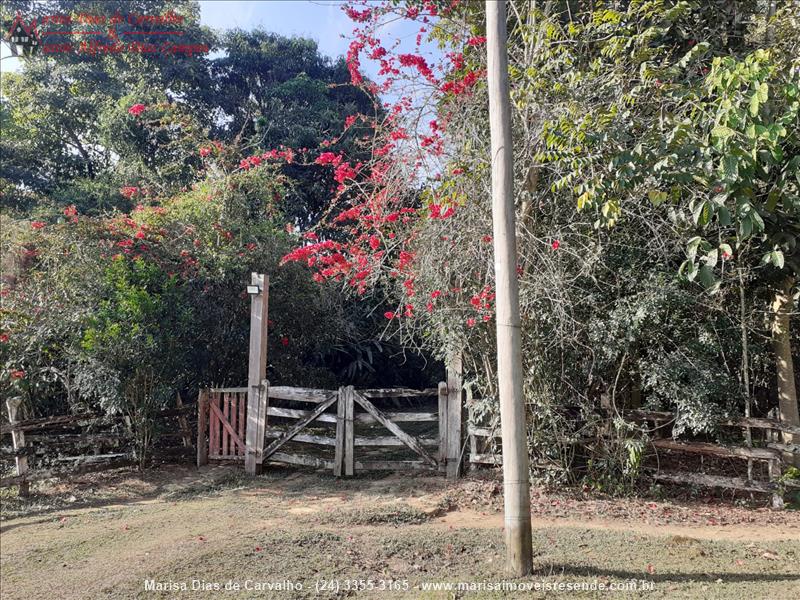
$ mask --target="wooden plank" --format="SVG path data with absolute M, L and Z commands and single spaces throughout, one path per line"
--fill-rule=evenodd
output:
M 264 451 L 262 460 L 266 460 L 282 446 L 289 441 L 295 436 L 304 428 L 338 400 L 338 394 L 332 394 L 328 400 L 322 403 L 307 417 L 299 421 L 285 433 L 283 437 L 271 443 Z
M 259 287 L 259 293 L 251 296 L 251 306 L 248 373 L 248 395 L 245 467 L 247 474 L 256 475 L 263 460 L 264 433 L 266 425 L 268 400 L 268 384 L 265 385 L 267 357 L 269 276 L 252 272 L 251 277 L 251 285 Z
M 128 441 L 132 438 L 126 433 L 101 433 L 97 434 L 85 433 L 54 433 L 49 432 L 38 434 L 25 434 L 26 442 L 48 446 L 71 445 L 78 445 L 112 443 L 118 443 L 121 441 Z M 158 436 L 161 439 L 175 437 L 182 437 L 182 433 L 163 433 Z
M 385 412 L 388 418 L 395 422 L 434 422 L 438 421 L 438 417 L 437 413 L 427 412 Z M 311 412 L 307 410 L 294 409 L 272 406 L 268 406 L 268 415 L 277 417 L 288 418 L 304 418 Z M 373 424 L 378 423 L 376 419 L 367 413 L 359 413 L 354 415 L 354 421 L 358 423 L 369 424 Z M 335 424 L 336 422 L 336 415 L 325 413 L 317 419 L 318 422 Z
M 236 392 L 239 397 L 239 418 L 238 427 L 239 437 L 242 439 L 246 439 L 246 416 L 247 396 L 246 392 Z M 239 447 L 239 453 L 241 456 L 245 456 L 247 448 Z
M 219 455 L 219 432 L 220 426 L 217 414 L 211 408 L 218 405 L 221 395 L 220 393 L 213 393 L 210 399 L 209 406 L 209 431 L 210 445 L 209 454 Z
M 439 437 L 439 450 L 438 454 L 439 466 L 439 471 L 446 472 L 447 446 L 447 435 L 448 413 L 447 409 L 448 395 L 446 382 L 440 382 L 438 385 L 438 415 Z
M 334 465 L 334 461 L 316 457 L 294 455 L 278 452 L 273 453 L 269 459 L 271 461 L 297 465 L 306 466 L 324 469 L 332 469 Z
M 474 413 L 474 407 L 470 406 L 468 410 L 467 428 L 467 432 L 470 449 L 470 456 L 478 455 L 480 452 L 477 437 L 469 430 L 475 426 L 472 425 L 476 420 Z M 483 445 L 484 446 L 488 445 L 485 442 Z
M 422 397 L 429 397 L 436 396 L 439 391 L 435 388 L 428 388 L 421 390 L 417 390 L 406 388 L 385 388 L 381 389 L 370 389 L 360 390 L 359 393 L 363 396 L 370 399 L 391 398 Z
M 359 404 L 376 419 L 400 439 L 410 448 L 422 457 L 425 462 L 434 466 L 438 464 L 435 458 L 432 457 L 419 442 L 416 438 L 408 434 L 390 420 L 376 407 L 367 399 L 362 396 L 358 393 L 354 392 L 354 399 Z
M 229 442 L 230 438 L 229 431 L 233 431 L 230 421 L 230 405 L 231 401 L 230 397 L 230 393 L 225 393 L 223 396 L 223 409 L 220 418 L 223 425 L 222 434 L 222 445 L 221 454 L 225 455 L 229 455 Z
M 244 442 L 233 429 L 227 419 L 224 418 L 224 415 L 216 405 L 212 403 L 211 408 L 211 412 L 216 415 L 217 419 L 221 425 L 221 427 L 228 436 L 230 436 L 232 443 L 242 446 L 244 446 Z M 220 454 L 224 456 L 229 454 L 233 455 L 235 453 L 227 451 L 227 446 L 223 444 L 221 452 L 217 446 L 217 452 L 214 454 Z
M 753 481 L 749 481 L 743 478 L 717 476 L 698 473 L 682 472 L 652 472 L 651 475 L 654 479 L 679 483 L 685 483 L 710 487 L 719 487 L 749 491 L 771 493 L 777 486 L 769 482 Z
M 196 449 L 197 453 L 197 466 L 199 467 L 208 464 L 208 456 L 209 450 L 207 438 L 207 431 L 209 394 L 208 390 L 201 389 L 198 394 L 198 400 L 197 445 Z
M 346 387 L 340 387 L 337 393 L 336 433 L 335 440 L 335 453 L 333 467 L 333 473 L 335 477 L 341 477 L 343 473 L 345 444 L 345 404 L 344 399 L 346 395 Z
M 335 390 L 330 390 L 284 386 L 272 386 L 269 391 L 269 397 L 275 399 L 289 400 L 293 401 L 318 403 L 326 401 Z
M 352 386 L 348 386 L 345 391 L 345 409 L 344 413 L 345 425 L 344 460 L 344 476 L 354 476 L 354 443 L 355 439 L 354 422 L 354 390 Z
M 448 409 L 448 418 L 447 433 L 448 437 L 447 448 L 447 462 L 446 471 L 448 479 L 455 479 L 459 477 L 461 472 L 462 428 L 463 421 L 462 412 L 463 401 L 462 396 L 463 383 L 462 372 L 462 362 L 461 355 L 459 354 L 452 358 L 447 370 Z
M 19 496 L 29 496 L 29 483 L 25 478 L 28 474 L 28 457 L 24 454 L 15 456 L 15 470 L 16 476 L 22 478 L 19 483 Z M 21 398 L 11 398 L 6 400 L 9 421 L 12 425 L 21 419 Z M 12 440 L 14 451 L 26 451 L 25 431 L 12 431 Z
M 439 469 L 423 461 L 355 461 L 354 466 L 356 471 L 379 470 L 390 470 L 394 471 L 413 470 L 433 471 Z
M 501 431 L 497 429 L 492 429 L 483 427 L 479 427 L 468 425 L 467 430 L 469 434 L 474 436 L 481 437 L 501 438 Z
M 238 425 L 238 393 L 231 393 L 230 412 L 229 417 L 232 429 L 240 439 L 245 439 L 240 435 Z M 230 449 L 230 453 L 238 455 L 241 447 L 234 443 Z
M 332 437 L 310 434 L 298 433 L 300 434 L 295 435 L 292 441 L 334 447 L 336 446 L 336 438 Z M 266 427 L 265 437 L 269 439 L 279 439 L 286 433 L 287 429 L 272 427 Z
M 770 442 L 765 445 L 769 448 L 777 450 L 783 452 L 795 454 L 800 454 L 800 444 L 787 444 L 776 442 Z
M 4 434 L 16 431 L 29 431 L 85 421 L 95 421 L 105 418 L 95 414 L 84 414 L 82 415 L 65 415 L 35 419 L 24 420 L 13 424 L 9 423 L 0 424 L 0 433 Z M 122 419 L 123 415 L 114 415 L 106 418 L 110 422 L 115 422 Z
M 19 421 L 15 424 L 5 423 L 0 424 L 0 434 L 7 434 L 16 431 L 31 431 L 39 429 L 56 428 L 76 423 L 85 424 L 110 424 L 125 420 L 126 415 L 103 415 L 91 413 L 76 415 L 62 415 Z M 194 409 L 188 405 L 180 409 L 167 409 L 157 412 L 153 417 L 162 418 L 185 414 Z
M 748 427 L 773 430 L 800 435 L 800 426 L 796 426 L 782 422 L 776 419 L 758 418 L 744 418 L 726 421 L 724 425 L 739 427 Z
M 221 388 L 211 388 L 208 390 L 212 393 L 247 393 L 249 389 L 248 387 L 223 387 Z
M 376 436 L 372 437 L 362 436 L 355 436 L 353 445 L 361 447 L 397 447 L 407 445 L 401 440 L 394 436 Z M 418 437 L 417 440 L 424 446 L 434 447 L 438 449 L 440 440 L 439 438 L 425 437 Z
M 654 447 L 663 449 L 691 453 L 695 453 L 723 457 L 750 458 L 758 460 L 772 460 L 779 457 L 780 453 L 774 450 L 762 448 L 753 448 L 730 446 L 725 446 L 708 443 L 696 442 L 682 442 L 670 439 L 658 439 L 651 442 Z
M 113 453 L 94 455 L 61 456 L 53 458 L 51 462 L 68 462 L 72 463 L 76 466 L 80 465 L 111 461 L 122 458 L 131 458 L 131 453 Z
M 502 465 L 502 455 L 482 454 L 476 453 L 470 455 L 469 459 L 471 463 L 486 464 L 498 465 Z

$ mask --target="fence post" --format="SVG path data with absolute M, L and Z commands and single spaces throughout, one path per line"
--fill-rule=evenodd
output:
M 206 435 L 208 431 L 208 423 L 209 405 L 208 390 L 204 389 L 200 389 L 198 395 L 197 446 L 197 466 L 199 467 L 208 464 L 208 453 L 209 449 Z
M 345 398 L 347 394 L 345 387 L 339 387 L 337 393 L 337 406 L 336 427 L 335 450 L 333 473 L 335 477 L 341 477 L 344 460 L 345 446 L 345 430 L 346 426 L 345 415 Z
M 20 410 L 21 398 L 11 398 L 6 401 L 10 424 L 12 425 L 21 420 Z M 25 477 L 28 471 L 28 462 L 27 455 L 23 454 L 15 454 L 16 476 Z M 12 430 L 12 441 L 15 452 L 24 451 L 26 445 L 24 432 L 20 430 Z M 24 479 L 19 482 L 19 496 L 29 496 L 29 482 Z
M 447 408 L 447 446 L 446 471 L 448 479 L 455 479 L 459 477 L 461 472 L 462 423 L 462 390 L 463 386 L 462 371 L 462 358 L 460 353 L 451 358 L 447 370 L 447 389 L 448 393 Z
M 344 462 L 344 476 L 354 476 L 354 414 L 354 396 L 355 392 L 353 386 L 348 386 L 345 391 L 345 409 L 344 413 L 345 423 L 345 435 Z
M 182 411 L 178 416 L 178 422 L 181 430 L 183 446 L 188 448 L 192 446 L 191 431 L 185 414 Z M 176 406 L 179 411 L 184 408 L 184 407 L 179 391 L 176 396 Z
M 474 409 L 473 405 L 468 406 L 467 429 L 467 435 L 469 439 L 470 449 L 470 453 L 466 462 L 470 471 L 473 471 L 475 467 L 475 463 L 472 463 L 472 457 L 477 456 L 479 452 L 477 438 L 470 430 L 470 427 L 475 427 Z M 491 441 L 491 439 L 487 441 Z
M 447 409 L 448 395 L 448 383 L 439 381 L 438 388 L 439 446 L 439 452 L 438 456 L 439 466 L 439 472 L 446 473 L 447 450 L 448 438 L 447 432 L 448 430 L 448 413 Z
M 263 461 L 264 439 L 267 415 L 268 391 L 265 386 L 266 374 L 267 349 L 268 297 L 269 279 L 267 275 L 251 273 L 251 284 L 246 288 L 251 297 L 251 311 L 249 349 L 248 384 L 248 398 L 245 467 L 247 473 L 253 475 L 257 474 Z
M 781 476 L 782 469 L 781 468 L 781 458 L 776 458 L 768 461 L 768 475 L 771 483 L 776 483 Z M 775 490 L 772 495 L 772 507 L 776 509 L 784 509 L 784 502 L 783 497 L 779 490 Z

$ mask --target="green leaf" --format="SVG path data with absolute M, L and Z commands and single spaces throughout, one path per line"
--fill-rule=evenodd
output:
M 709 288 L 714 284 L 716 280 L 714 276 L 713 272 L 710 268 L 705 265 L 703 265 L 699 268 L 697 276 L 698 280 L 704 288 Z
M 706 265 L 709 269 L 713 269 L 716 265 L 718 261 L 718 249 L 713 249 L 706 254 L 705 261 Z
M 739 172 L 738 163 L 739 162 L 736 156 L 730 155 L 726 155 L 722 162 L 722 167 L 725 179 L 731 181 L 735 180 L 738 176 Z
M 735 130 L 732 129 L 726 126 L 720 126 L 713 127 L 711 134 L 712 138 L 716 138 L 722 141 L 724 141 L 736 134 Z
M 753 94 L 750 99 L 749 104 L 749 109 L 750 115 L 754 117 L 758 115 L 760 106 L 760 101 L 757 94 Z
M 757 92 L 758 97 L 760 102 L 763 103 L 767 102 L 768 98 L 769 87 L 766 82 L 762 82 L 759 86 Z
M 739 237 L 743 240 L 749 238 L 752 233 L 753 225 L 752 221 L 749 215 L 746 215 L 741 218 L 739 222 L 738 231 Z
M 775 250 L 770 253 L 770 259 L 773 265 L 780 269 L 784 268 L 784 256 L 782 251 L 778 250 Z
M 665 201 L 666 201 L 668 196 L 666 192 L 654 190 L 648 191 L 648 196 L 652 204 L 657 207 Z
M 695 224 L 700 227 L 704 227 L 709 221 L 710 217 L 710 207 L 708 201 L 701 201 L 693 208 L 693 219 Z

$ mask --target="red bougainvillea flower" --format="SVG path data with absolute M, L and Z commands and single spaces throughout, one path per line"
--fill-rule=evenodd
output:
M 120 188 L 120 193 L 127 198 L 130 199 L 134 196 L 139 192 L 139 188 L 132 186 L 128 186 Z
M 77 210 L 76 206 L 73 204 L 65 208 L 63 212 L 65 216 L 72 217 L 76 216 L 77 214 Z
M 144 232 L 140 230 L 141 231 L 137 231 L 134 237 L 137 239 L 143 239 L 145 238 L 145 234 Z
M 732 254 L 730 252 L 724 251 L 723 251 L 721 255 L 721 256 L 723 260 L 729 260 L 731 257 L 732 259 Z
M 386 311 L 384 314 L 384 317 L 389 320 L 393 319 L 395 315 L 394 312 L 390 311 Z
M 204 158 L 210 155 L 212 151 L 213 150 L 209 147 L 201 147 L 199 150 L 199 155 Z
M 25 377 L 25 371 L 23 370 L 12 370 L 10 373 L 11 378 L 14 379 L 21 379 Z
M 470 38 L 467 42 L 467 45 L 475 47 L 485 44 L 487 39 L 486 37 L 478 36 Z
M 138 116 L 144 112 L 147 108 L 144 104 L 138 103 L 133 105 L 128 109 L 128 113 L 133 116 Z
M 9 341 L 9 337 L 8 334 L 4 333 L 2 334 L 0 334 L 0 343 L 6 343 Z
M 493 241 L 493 239 L 491 235 L 485 235 L 482 237 L 482 241 L 486 243 L 489 243 Z
M 473 318 L 468 318 L 466 322 L 468 327 L 474 327 L 476 323 L 475 319 Z
M 289 339 L 287 336 L 283 336 L 280 340 L 281 344 L 285 347 L 289 345 Z
M 558 250 L 560 246 L 560 241 L 558 240 L 554 240 L 551 244 L 551 248 L 554 250 Z
M 31 226 L 34 230 L 38 230 L 44 228 L 46 225 L 46 223 L 41 221 L 36 220 L 31 222 Z

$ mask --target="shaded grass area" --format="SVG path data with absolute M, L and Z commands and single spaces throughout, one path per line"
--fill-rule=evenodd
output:
M 296 598 L 343 597 L 335 593 L 315 590 L 317 581 L 370 579 L 408 581 L 409 590 L 396 596 L 442 598 L 453 597 L 445 592 L 422 591 L 422 582 L 511 581 L 503 574 L 503 546 L 500 532 L 477 529 L 431 531 L 423 527 L 408 527 L 390 533 L 368 529 L 346 531 L 278 529 L 265 534 L 245 536 L 226 552 L 206 551 L 189 564 L 179 559 L 147 573 L 152 579 L 190 582 L 200 570 L 207 581 L 288 581 L 304 583 L 304 591 L 292 593 Z M 691 541 L 689 551 L 662 538 L 564 529 L 537 530 L 535 534 L 536 574 L 530 581 L 551 582 L 626 582 L 632 579 L 653 582 L 655 589 L 647 595 L 656 598 L 797 598 L 800 591 L 797 547 L 784 541 L 771 546 L 779 560 L 761 559 L 755 551 L 728 543 Z M 473 597 L 498 598 L 507 597 L 505 592 L 483 592 Z M 364 590 L 358 597 L 380 597 L 386 594 Z M 619 593 L 624 597 L 639 597 L 640 593 Z M 245 592 L 230 597 L 251 597 Z
M 465 597 L 451 592 L 422 590 L 422 583 L 512 581 L 503 572 L 504 550 L 501 530 L 472 527 L 449 527 L 430 519 L 414 525 L 426 515 L 401 505 L 343 510 L 338 517 L 308 515 L 300 520 L 282 508 L 280 502 L 244 502 L 238 490 L 184 502 L 163 502 L 147 507 L 127 507 L 71 514 L 64 524 L 56 516 L 40 523 L 24 523 L 25 544 L 5 532 L 2 553 L 3 599 L 40 597 L 46 589 L 60 590 L 52 598 L 142 598 L 211 597 L 205 592 L 144 591 L 144 579 L 191 584 L 193 579 L 209 583 L 289 581 L 303 583 L 302 591 L 264 593 L 257 597 L 292 598 L 387 597 L 387 592 L 364 590 L 359 593 L 316 589 L 316 582 L 364 580 L 405 582 L 409 590 L 388 593 L 389 597 L 426 598 Z M 653 535 L 563 527 L 534 530 L 535 575 L 525 581 L 578 583 L 648 581 L 656 587 L 645 595 L 654 598 L 794 599 L 800 596 L 800 545 L 791 540 L 757 544 L 700 540 L 687 537 Z M 506 592 L 474 592 L 467 597 L 494 598 L 509 597 Z M 228 598 L 253 598 L 253 591 L 225 592 Z M 615 592 L 616 597 L 641 597 L 642 592 Z M 569 597 L 592 597 L 604 594 L 571 592 Z M 525 597 L 542 598 L 553 594 L 525 592 Z
M 192 580 L 225 586 L 226 582 L 302 583 L 302 591 L 224 591 L 225 598 L 463 598 L 502 598 L 515 596 L 503 591 L 456 592 L 423 590 L 423 584 L 451 582 L 492 583 L 511 580 L 505 575 L 502 531 L 483 522 L 497 513 L 490 510 L 500 493 L 492 481 L 465 481 L 451 488 L 438 478 L 413 475 L 337 480 L 329 473 L 271 467 L 261 478 L 247 478 L 237 469 L 188 470 L 180 479 L 173 473 L 150 473 L 106 481 L 115 488 L 81 497 L 66 507 L 27 511 L 27 516 L 10 517 L 4 506 L 0 548 L 1 598 L 209 598 L 214 592 L 191 592 Z M 697 539 L 663 530 L 659 524 L 631 517 L 631 531 L 582 526 L 589 513 L 559 514 L 561 526 L 534 529 L 535 574 L 521 582 L 609 584 L 643 580 L 654 585 L 654 591 L 617 591 L 615 597 L 755 599 L 795 599 L 800 597 L 800 543 L 786 513 L 769 517 L 786 523 L 786 540 L 758 540 L 758 528 L 737 530 L 754 538 L 735 541 Z M 398 582 L 402 587 L 393 591 L 344 589 L 353 580 Z M 533 592 L 520 592 L 521 597 L 603 597 L 609 592 Z M 144 580 L 185 583 L 190 591 L 144 590 Z M 536 516 L 563 506 L 564 500 L 542 499 L 536 506 Z M 317 582 L 339 581 L 339 589 L 317 589 Z M 645 516 L 654 520 L 662 511 L 645 505 Z M 606 506 L 586 501 L 594 511 Z

